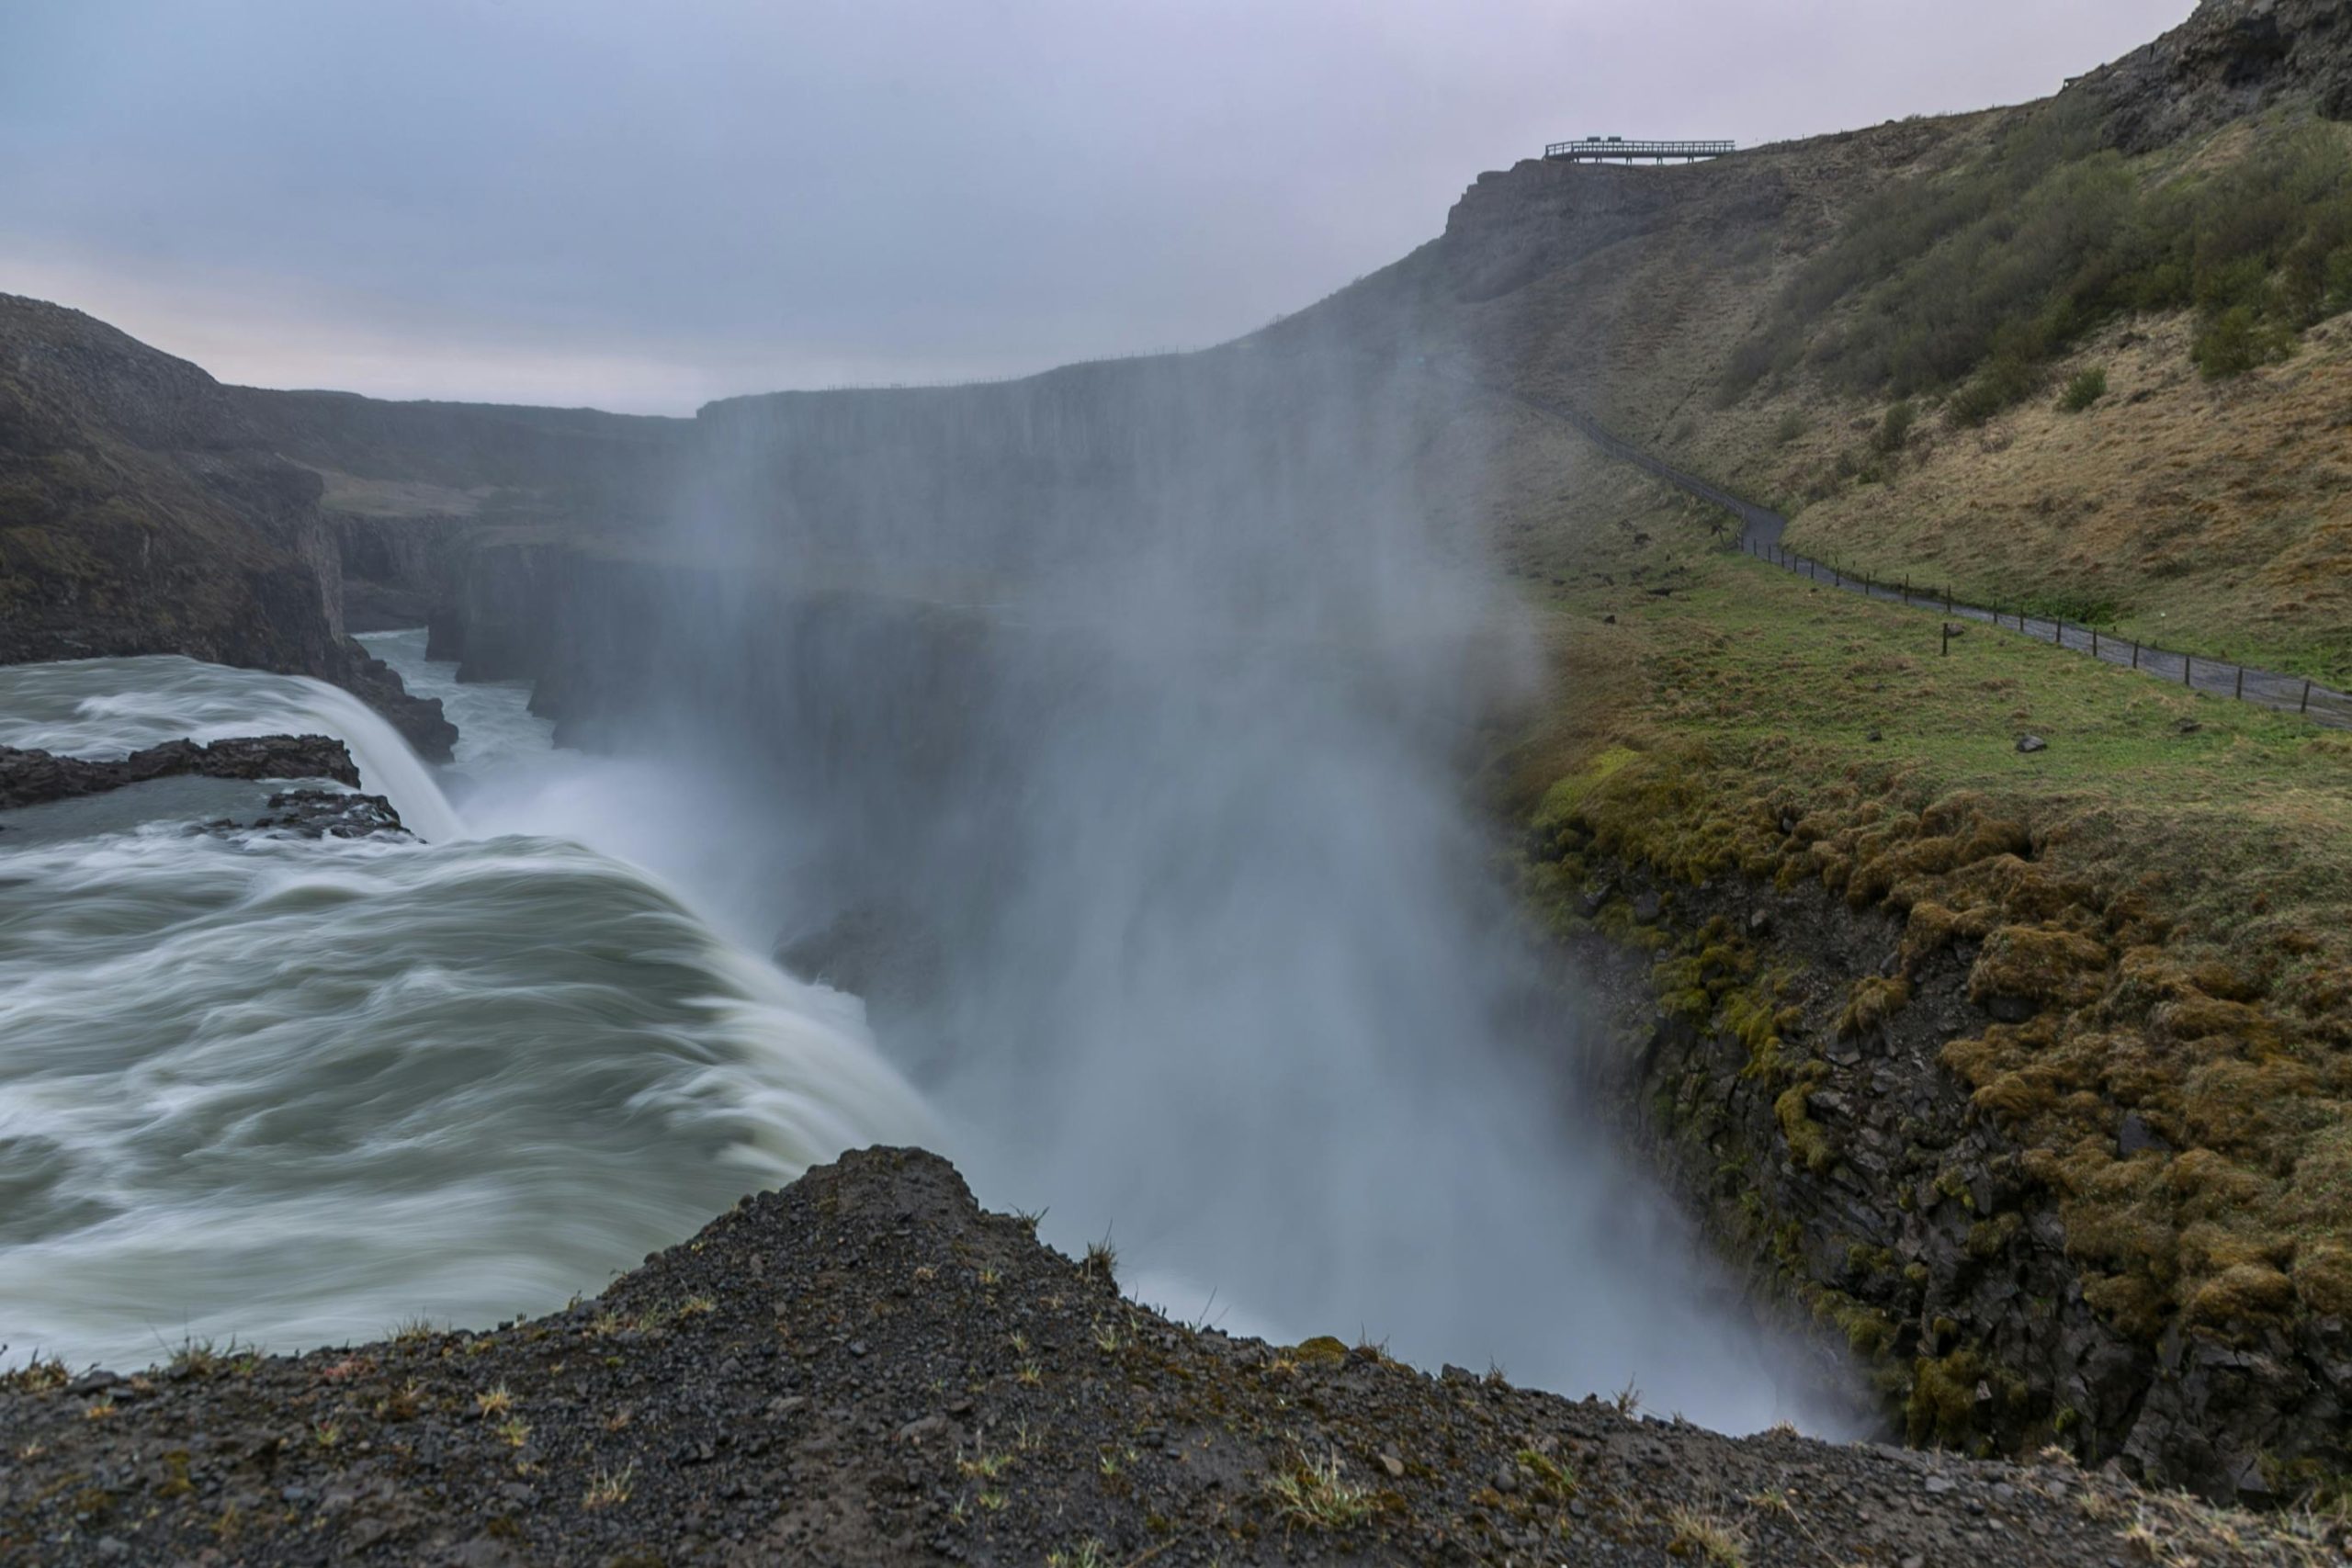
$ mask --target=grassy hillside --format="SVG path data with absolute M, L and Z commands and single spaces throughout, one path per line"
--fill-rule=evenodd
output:
M 2147 1401 L 2194 1409 L 2170 1434 L 2079 1427 L 2081 1390 L 2023 1384 L 1999 1321 L 1971 1320 L 1940 1281 L 1859 1246 L 1833 1267 L 1788 1246 L 1788 1215 L 1756 1215 L 1755 1250 L 1876 1369 L 1916 1437 L 1956 1443 L 2071 1442 L 2201 1486 L 2342 1495 L 2346 1456 L 2310 1353 L 2332 1356 L 2352 1300 L 2352 739 L 1974 626 L 1942 657 L 1937 618 L 1815 588 L 1736 555 L 1709 514 L 1526 411 L 1484 408 L 1495 466 L 1480 499 L 1498 550 L 1544 628 L 1554 686 L 1488 779 L 1507 817 L 1532 827 L 1529 892 L 1562 925 L 1655 946 L 1661 1015 L 1732 1042 L 1781 1119 L 1774 1158 L 1850 1201 L 1912 1204 L 1911 1184 L 1951 1176 L 1905 1156 L 1902 1182 L 1856 1175 L 1814 1098 L 1869 1091 L 1829 1059 L 1911 1005 L 1912 987 L 1958 958 L 1975 1015 L 1928 1053 L 1935 1087 L 2018 1161 L 2019 1187 L 1966 1220 L 1972 1270 L 2007 1269 L 2021 1247 L 2062 1253 L 2077 1299 L 2133 1360 Z M 2337 33 L 2298 35 L 2290 75 L 2248 86 L 2223 49 L 2241 7 L 2206 6 L 2189 29 L 2050 105 L 1896 124 L 1679 169 L 1523 165 L 1479 181 L 1435 243 L 1325 307 L 1386 348 L 1472 381 L 1574 403 L 1659 454 L 1792 512 L 1797 548 L 2159 642 L 2345 682 L 2352 656 L 2352 131 L 2300 83 L 2339 69 Z M 1788 952 L 1725 930 L 1679 934 L 1627 916 L 1626 867 L 1680 889 L 1810 890 L 1900 933 L 1888 956 L 1847 954 L 1828 1038 L 1798 1023 Z M 2179 1392 L 2226 1365 L 2227 1397 Z
M 2178 34 L 2041 105 L 1896 123 L 1673 169 L 1527 164 L 1481 179 L 1453 213 L 1444 238 L 1327 305 L 1376 341 L 1487 383 L 1579 405 L 1630 440 L 1794 514 L 1793 547 L 1893 579 L 1949 581 L 1956 592 L 2339 683 L 2352 678 L 2352 130 L 2327 95 L 2352 53 L 2335 12 L 2289 5 L 2291 48 L 2232 32 L 2240 7 L 2208 6 Z
M 2181 1335 L 2218 1354 L 2263 1356 L 2352 1310 L 2352 940 L 2341 914 L 2352 901 L 2352 739 L 1977 626 L 1940 655 L 1938 618 L 1810 585 L 1724 549 L 1702 511 L 1620 466 L 1580 459 L 1562 437 L 1551 458 L 1561 504 L 1587 525 L 1530 525 L 1512 548 L 1519 578 L 1553 655 L 1554 694 L 1489 780 L 1507 813 L 1555 848 L 1529 863 L 1529 896 L 1568 933 L 1596 928 L 1657 948 L 1652 980 L 1663 1015 L 1745 1043 L 1747 1076 L 1782 1109 L 1779 1160 L 1854 1192 L 1845 1148 L 1808 1111 L 1838 1036 L 1900 1015 L 1921 976 L 1957 950 L 1973 998 L 2023 1000 L 2016 1021 L 1965 1025 L 1928 1057 L 1968 1110 L 2019 1153 L 2025 1195 L 1969 1216 L 1992 1247 L 2031 1235 L 2030 1216 L 2049 1205 L 2085 1299 L 2102 1323 L 2151 1356 Z M 1892 1258 L 1826 1273 L 1786 1247 L 1786 1216 L 1757 1213 L 1752 1235 L 1791 1293 L 1851 1341 L 1917 1437 L 1970 1447 L 2078 1441 L 2104 1459 L 2122 1435 L 2074 1430 L 2064 1388 L 2025 1385 L 1997 1411 L 1942 1397 L 1953 1364 L 2003 1366 L 1975 1323 Z M 1839 905 L 1894 921 L 1900 946 L 1885 968 L 1858 951 L 1832 975 L 1799 976 L 1790 950 L 1710 928 L 1685 940 L 1628 923 L 1621 877 L 1633 866 L 1676 888 L 1816 889 Z M 2279 1426 L 2257 1455 L 2221 1416 L 2211 1436 L 2287 1496 L 2315 1486 L 2333 1497 L 2341 1458 Z M 1789 987 L 1852 987 L 1833 1035 L 1792 1027 Z M 2212 1485 L 2192 1462 L 2151 1472 Z M 1927 1160 L 1912 1177 L 1948 1180 L 1952 1165 Z M 2029 729 L 2051 743 L 2032 755 L 2014 744 Z M 1907 1203 L 1907 1179 L 1877 1197 Z

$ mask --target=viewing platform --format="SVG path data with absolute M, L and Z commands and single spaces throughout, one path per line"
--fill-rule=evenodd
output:
M 1590 162 L 1649 160 L 1661 163 L 1670 161 L 1694 162 L 1736 152 L 1737 144 L 1730 141 L 1646 141 L 1611 137 L 1589 137 L 1582 140 L 1550 143 L 1544 149 L 1545 159 Z

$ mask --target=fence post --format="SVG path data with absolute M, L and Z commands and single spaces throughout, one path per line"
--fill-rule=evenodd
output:
M 2132 669 L 2137 671 L 2140 667 L 2141 646 L 2134 638 L 2132 642 Z
M 1945 588 L 1943 596 L 1945 612 L 1948 615 L 1952 608 L 1952 599 L 1951 587 L 1948 582 Z
M 2098 630 L 2095 626 L 2089 628 L 2091 655 L 2095 658 L 2098 657 L 2099 651 L 2099 638 Z
M 2184 652 L 2182 656 L 2184 662 L 2184 684 L 2193 690 L 2193 655 Z
M 2312 682 L 2307 679 L 2303 690 L 2300 712 L 2307 715 Z
M 2063 646 L 2063 618 L 2053 618 L 2053 644 Z
M 2244 683 L 2245 669 L 2241 664 L 2236 671 L 2234 695 L 2234 700 L 2242 701 L 2244 697 Z
M 1948 658 L 1951 634 L 1950 622 L 1941 623 L 1941 641 L 1940 657 Z

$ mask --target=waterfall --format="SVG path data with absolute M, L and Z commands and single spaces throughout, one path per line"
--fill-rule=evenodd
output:
M 365 779 L 431 840 L 306 840 L 267 832 L 198 831 L 158 785 L 118 791 L 104 830 L 69 838 L 21 830 L 43 807 L 0 814 L 0 1336 L 5 1362 L 40 1353 L 141 1366 L 194 1337 L 285 1348 L 378 1335 L 413 1317 L 475 1324 L 555 1306 L 690 1233 L 748 1190 L 780 1184 L 850 1145 L 936 1140 L 921 1100 L 875 1051 L 857 1001 L 793 979 L 731 944 L 662 879 L 580 842 L 538 833 L 470 834 L 426 767 L 384 723 L 349 696 L 313 682 L 164 658 L 0 668 L 0 743 L 113 756 L 177 737 L 322 730 L 349 744 Z
M 465 829 L 431 771 L 386 720 L 352 694 L 321 681 L 210 664 L 174 656 L 24 664 L 0 670 L 0 744 L 101 759 L 118 757 L 169 739 L 187 739 L 207 741 L 239 735 L 324 734 L 344 741 L 362 776 L 362 789 L 387 796 L 412 833 L 433 843 L 462 838 Z

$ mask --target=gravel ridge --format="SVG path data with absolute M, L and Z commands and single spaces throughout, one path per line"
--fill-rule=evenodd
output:
M 272 1358 L 198 1345 L 135 1377 L 38 1362 L 0 1378 L 0 1562 L 590 1564 L 977 1562 L 1092 1568 L 1146 1563 L 1882 1564 L 2323 1563 L 2346 1561 L 2340 1526 L 2221 1512 L 2059 1462 L 2022 1465 L 1807 1438 L 1784 1428 L 1743 1440 L 1448 1369 L 1434 1377 L 1331 1337 L 1283 1348 L 1174 1323 L 1119 1295 L 1109 1255 L 1074 1261 L 1038 1244 L 1028 1221 L 982 1213 L 948 1163 L 918 1150 L 870 1149 L 813 1169 L 790 1188 L 749 1198 L 690 1239 L 562 1312 L 480 1333 L 413 1326 L 380 1343 Z

